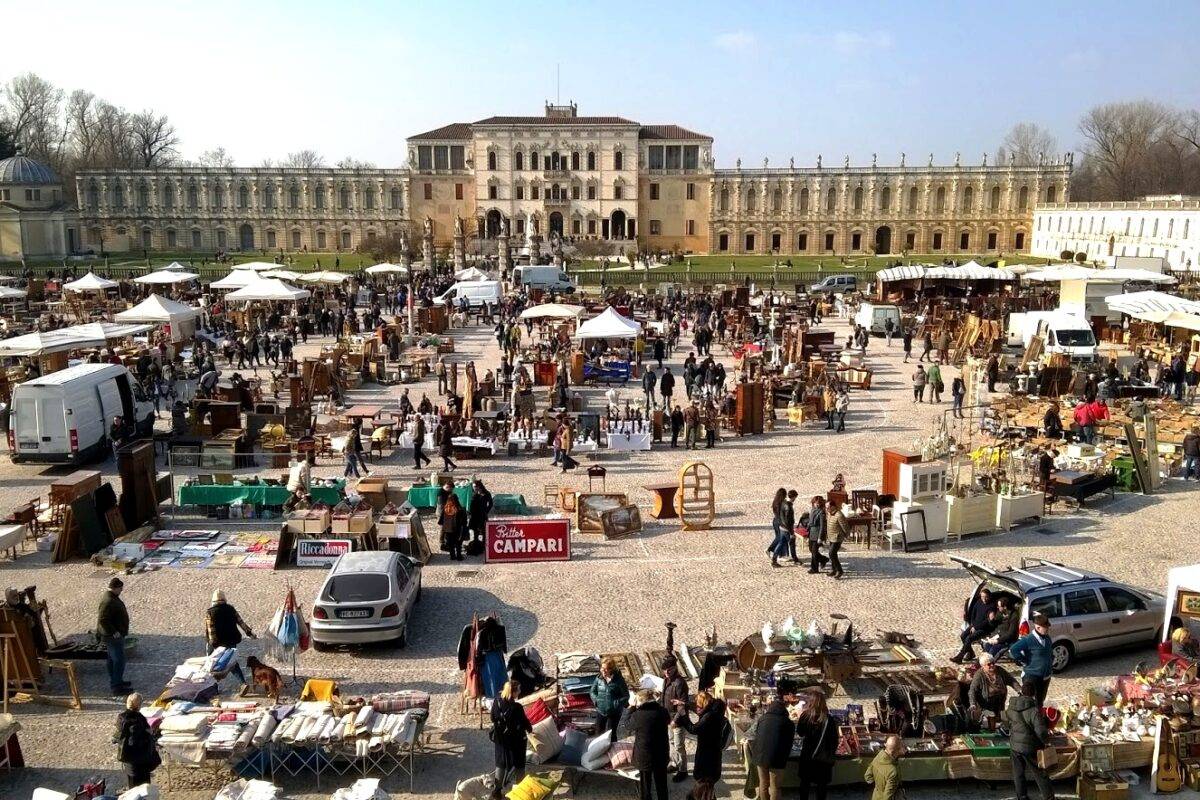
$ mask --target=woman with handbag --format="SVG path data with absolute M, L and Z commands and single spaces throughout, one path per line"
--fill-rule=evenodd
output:
M 494 744 L 495 768 L 495 786 L 492 792 L 492 798 L 500 798 L 510 785 L 523 779 L 526 766 L 526 746 L 527 736 L 532 730 L 524 709 L 518 701 L 520 688 L 515 680 L 507 680 L 489 712 L 493 727 L 489 734 Z
M 808 697 L 808 702 L 797 723 L 797 736 L 802 743 L 798 764 L 801 800 L 807 800 L 810 786 L 815 787 L 815 800 L 825 800 L 832 774 L 839 737 L 837 726 L 830 717 L 824 693 L 818 689 L 811 692 Z
M 156 747 L 156 738 L 141 710 L 142 700 L 140 694 L 132 693 L 126 698 L 126 710 L 119 715 L 114 740 L 118 747 L 118 760 L 124 764 L 126 770 L 129 789 L 150 783 L 153 771 L 162 763 Z
M 727 718 L 725 701 L 715 698 L 709 691 L 700 691 L 694 699 L 699 718 L 693 723 L 689 714 L 684 713 L 679 716 L 677 724 L 697 739 L 693 764 L 693 774 L 695 785 L 688 795 L 691 800 L 712 800 L 715 796 L 715 785 L 722 775 L 723 752 L 728 745 L 733 731 Z

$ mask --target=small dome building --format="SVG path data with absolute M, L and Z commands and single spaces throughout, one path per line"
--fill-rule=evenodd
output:
M 80 247 L 80 220 L 78 210 L 67 203 L 64 197 L 61 180 L 50 167 L 19 152 L 14 156 L 0 160 L 0 261 L 12 260 L 61 258 L 78 252 Z

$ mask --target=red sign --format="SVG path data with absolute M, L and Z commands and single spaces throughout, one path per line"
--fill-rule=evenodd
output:
M 489 520 L 486 527 L 486 544 L 485 559 L 487 563 L 509 563 L 547 561 L 570 561 L 570 521 L 565 518 L 507 518 Z

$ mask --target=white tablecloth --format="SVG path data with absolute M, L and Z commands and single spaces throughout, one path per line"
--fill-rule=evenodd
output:
M 622 434 L 607 434 L 607 449 L 621 451 L 651 451 L 651 432 L 642 433 Z
M 25 525 L 5 525 L 0 527 L 0 551 L 19 547 L 23 541 L 26 535 L 26 530 Z
M 452 443 L 455 447 L 479 449 L 486 450 L 494 455 L 497 448 L 494 440 L 462 436 L 452 438 Z

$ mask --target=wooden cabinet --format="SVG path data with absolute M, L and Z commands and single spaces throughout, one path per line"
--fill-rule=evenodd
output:
M 991 493 L 964 497 L 948 496 L 948 532 L 957 536 L 986 532 L 994 529 L 996 521 L 996 496 Z
M 945 461 L 936 461 L 900 464 L 898 468 L 899 474 L 897 499 L 908 501 L 919 500 L 924 498 L 941 496 L 946 492 L 948 467 Z
M 1019 521 L 1032 518 L 1040 518 L 1043 512 L 1044 500 L 1044 492 L 1035 492 L 1030 494 L 1020 495 L 1001 495 L 997 496 L 996 513 L 996 527 L 1005 530 L 1010 530 Z
M 739 435 L 762 434 L 764 430 L 764 400 L 763 385 L 758 382 L 738 383 L 736 391 L 735 425 Z
M 921 452 L 902 448 L 883 448 L 882 453 L 882 494 L 891 494 L 894 498 L 899 496 L 899 468 L 901 464 L 918 463 L 921 459 Z

